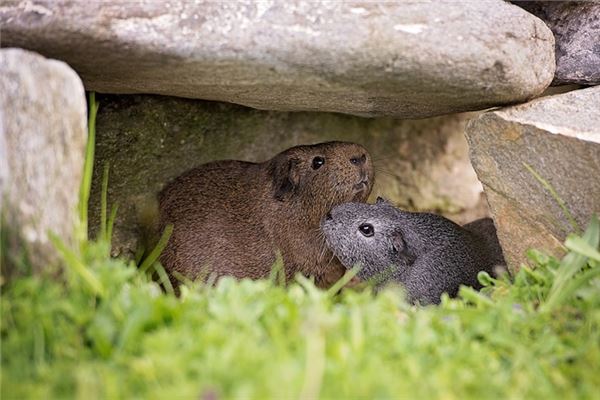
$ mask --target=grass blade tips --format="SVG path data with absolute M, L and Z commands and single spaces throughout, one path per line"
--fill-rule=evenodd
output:
M 552 185 L 546 180 L 532 167 L 528 163 L 523 162 L 524 167 L 531 173 L 534 177 L 550 194 L 557 203 L 563 212 L 563 213 L 569 222 L 572 228 L 576 233 L 580 233 L 582 231 L 571 213 L 568 209 L 565 202 L 558 194 Z
M 566 247 L 570 250 L 578 253 L 594 260 L 600 263 L 600 251 L 592 247 L 589 243 L 585 242 L 582 238 L 578 237 L 568 237 L 565 243 Z
M 333 296 L 338 292 L 348 283 L 355 277 L 361 268 L 360 266 L 356 266 L 348 271 L 331 287 L 327 291 L 327 296 Z
M 173 230 L 173 224 L 169 224 L 165 229 L 162 234 L 158 243 L 150 253 L 143 261 L 139 268 L 142 273 L 146 272 L 158 259 L 160 255 L 166 246 L 172 234 Z
M 100 226 L 101 232 L 100 236 L 103 240 L 107 240 L 107 193 L 108 189 L 109 169 L 109 165 L 107 161 L 104 166 L 102 179 L 101 198 L 101 219 Z
M 576 279 L 576 275 L 581 272 L 588 262 L 587 249 L 598 249 L 600 242 L 600 222 L 595 214 L 581 239 L 581 243 L 575 240 L 575 247 L 577 250 L 573 250 L 566 255 L 561 262 L 556 276 L 546 300 L 540 307 L 540 311 L 545 312 L 550 311 L 564 303 L 577 289 L 588 282 L 589 280 Z M 583 245 L 583 253 L 578 252 L 577 246 L 578 243 Z M 573 239 L 568 243 L 573 246 Z M 596 275 L 592 274 L 585 275 L 591 277 Z M 596 265 L 595 269 L 600 267 Z
M 97 295 L 104 296 L 105 292 L 103 285 L 97 278 L 83 263 L 72 250 L 68 249 L 66 245 L 53 233 L 49 233 L 49 237 L 51 241 L 63 258 L 65 265 L 85 282 L 90 289 Z
M 93 168 L 95 145 L 95 127 L 96 117 L 99 105 L 95 102 L 95 93 L 91 92 L 89 96 L 88 136 L 85 155 L 84 168 L 80 190 L 79 207 L 79 215 L 81 226 L 83 241 L 87 240 L 88 216 L 88 206 L 90 194 Z
M 116 203 L 111 207 L 111 211 L 107 222 L 106 235 L 106 239 L 109 245 L 111 244 L 113 228 L 118 208 L 118 204 Z

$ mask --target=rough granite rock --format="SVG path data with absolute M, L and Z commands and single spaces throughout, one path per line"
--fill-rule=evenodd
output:
M 468 219 L 486 215 L 487 207 L 480 200 L 482 188 L 469 162 L 467 145 L 463 132 L 469 115 L 453 115 L 422 120 L 367 119 L 331 113 L 294 113 L 261 111 L 230 104 L 156 96 L 99 96 L 100 108 L 97 123 L 97 151 L 90 210 L 92 235 L 98 227 L 101 177 L 105 162 L 110 162 L 109 203 L 120 203 L 113 244 L 115 253 L 130 253 L 137 247 L 141 224 L 151 226 L 153 217 L 153 198 L 167 181 L 194 166 L 216 159 L 239 159 L 251 161 L 262 161 L 293 145 L 331 140 L 355 141 L 366 146 L 374 158 L 377 171 L 376 183 L 373 193 L 386 196 L 402 207 L 423 210 L 437 210 L 460 222 L 467 222 L 463 216 L 468 212 Z
M 260 109 L 291 111 L 323 111 L 347 113 L 362 116 L 393 116 L 405 118 L 419 118 L 522 102 L 537 96 L 549 85 L 554 73 L 554 36 L 542 21 L 518 7 L 500 0 L 460 2 L 450 1 L 345 2 L 275 1 L 185 1 L 177 2 L 108 0 L 104 1 L 40 0 L 33 1 L 5 0 L 0 8 L 3 46 L 23 47 L 68 62 L 81 76 L 87 89 L 107 93 L 153 93 L 236 103 Z
M 521 262 L 525 261 L 525 251 L 529 248 L 541 248 L 557 255 L 562 255 L 561 244 L 572 227 L 558 203 L 549 192 L 525 166 L 528 165 L 554 188 L 559 197 L 564 201 L 580 228 L 585 228 L 592 214 L 600 211 L 600 86 L 535 100 L 529 103 L 485 113 L 468 124 L 467 133 L 472 163 L 483 185 L 506 258 L 513 270 L 517 270 Z
M 39 55 L 19 49 L 1 49 L 0 54 L 0 206 L 4 219 L 2 229 L 8 244 L 7 254 L 2 255 L 3 263 L 15 264 L 26 252 L 34 269 L 40 270 L 56 261 L 57 254 L 48 238 L 48 231 L 52 231 L 67 244 L 71 241 L 76 218 L 79 190 L 83 167 L 85 143 L 87 139 L 86 104 L 83 84 L 75 72 L 63 62 L 46 59 Z
M 555 35 L 555 42 L 556 70 L 553 85 L 569 83 L 588 84 L 600 84 L 600 2 L 582 1 L 516 1 L 514 3 L 535 15 L 544 21 Z

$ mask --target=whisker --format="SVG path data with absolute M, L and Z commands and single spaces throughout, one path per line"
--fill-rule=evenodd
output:
M 375 172 L 380 171 L 385 171 L 390 172 L 392 171 L 388 169 L 380 166 L 378 166 L 373 168 Z
M 335 256 L 332 252 L 332 255 L 328 263 L 327 262 L 327 267 L 329 266 L 334 259 L 335 257 Z
M 402 158 L 400 154 L 398 153 L 394 153 L 396 154 L 385 155 L 374 157 L 372 157 L 372 162 L 384 161 L 392 159 L 400 159 Z
M 319 256 L 319 260 L 322 260 L 325 256 L 327 251 L 327 247 L 328 246 L 324 245 L 321 247 L 321 251 Z
M 379 174 L 381 174 L 394 177 L 397 175 L 391 172 L 386 170 L 376 169 L 375 171 Z

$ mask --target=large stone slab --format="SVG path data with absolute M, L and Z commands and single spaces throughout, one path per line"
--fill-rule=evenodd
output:
M 83 167 L 85 145 L 87 138 L 86 105 L 83 84 L 75 72 L 63 62 L 46 59 L 39 55 L 19 49 L 1 49 L 0 54 L 0 205 L 4 220 L 2 228 L 4 238 L 8 243 L 7 253 L 2 254 L 3 270 L 7 265 L 13 265 L 26 254 L 35 270 L 43 269 L 57 260 L 57 255 L 47 233 L 51 230 L 67 243 L 71 241 L 77 213 L 78 196 Z
M 553 84 L 577 83 L 582 84 L 600 84 L 600 3 L 588 1 L 516 1 L 515 3 L 543 20 L 549 27 L 555 35 L 556 45 L 555 51 L 556 57 L 556 70 Z
M 461 2 L 347 2 L 273 1 L 183 1 L 177 2 L 108 0 L 104 1 L 40 0 L 35 1 L 5 0 L 0 10 L 3 45 L 27 48 L 68 62 L 80 74 L 88 89 L 108 93 L 153 93 L 237 103 L 260 109 L 342 112 L 362 116 L 388 116 L 418 118 L 526 101 L 542 92 L 554 75 L 554 37 L 542 21 L 516 6 L 500 0 Z
M 386 196 L 402 207 L 423 210 L 437 210 L 462 223 L 487 214 L 486 206 L 479 207 L 482 188 L 470 164 L 467 145 L 463 132 L 469 115 L 453 115 L 421 120 L 369 119 L 329 113 L 296 113 L 260 111 L 230 104 L 156 96 L 99 96 L 100 107 L 97 123 L 97 141 L 95 173 L 91 198 L 92 232 L 98 225 L 101 179 L 101 173 L 106 162 L 110 162 L 109 203 L 119 202 L 118 218 L 115 228 L 114 253 L 133 253 L 145 227 L 153 225 L 153 199 L 168 180 L 197 165 L 217 159 L 238 159 L 252 161 L 263 161 L 291 146 L 330 140 L 341 140 L 357 142 L 367 147 L 373 156 L 377 176 L 373 193 Z
M 558 197 L 563 200 L 579 227 L 585 228 L 592 214 L 600 211 L 600 86 L 535 100 L 526 104 L 486 113 L 468 124 L 467 134 L 473 165 L 484 187 L 507 261 L 515 270 L 524 259 L 527 248 L 541 248 L 557 255 L 562 255 L 561 245 L 567 233 L 573 229 L 567 217 L 548 189 L 527 169 L 526 164 L 553 187 Z

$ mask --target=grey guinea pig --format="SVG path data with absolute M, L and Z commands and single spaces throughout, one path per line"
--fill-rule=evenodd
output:
M 480 270 L 491 274 L 496 265 L 503 265 L 504 261 L 491 219 L 481 219 L 462 227 L 443 217 L 436 214 L 402 211 L 385 200 L 378 198 L 376 204 L 348 203 L 336 206 L 320 222 L 328 246 L 346 268 L 361 266 L 357 276 L 363 280 L 375 280 L 379 286 L 391 281 L 399 282 L 405 287 L 409 301 L 422 304 L 438 304 L 443 293 L 455 297 L 461 285 L 481 288 L 476 276 Z

